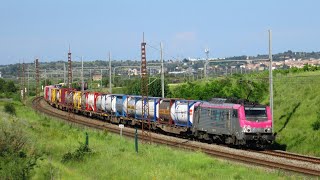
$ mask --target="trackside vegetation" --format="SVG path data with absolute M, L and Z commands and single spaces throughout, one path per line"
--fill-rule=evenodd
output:
M 215 159 L 199 152 L 194 152 L 182 151 L 158 145 L 149 145 L 139 144 L 139 153 L 135 153 L 134 146 L 134 140 L 125 138 L 103 131 L 99 131 L 74 125 L 40 114 L 36 113 L 29 108 L 17 102 L 13 102 L 16 110 L 16 116 L 4 112 L 4 106 L 5 102 L 0 102 L 0 119 L 1 127 L 7 127 L 10 129 L 0 128 L 1 147 L 6 146 L 10 146 L 13 144 L 2 134 L 12 132 L 12 135 L 22 138 L 24 146 L 17 153 L 0 149 L 0 175 L 1 179 L 105 179 L 283 179 L 286 175 L 282 171 L 270 172 L 250 166 L 236 165 L 230 162 Z M 88 147 L 85 143 L 85 131 L 89 136 Z

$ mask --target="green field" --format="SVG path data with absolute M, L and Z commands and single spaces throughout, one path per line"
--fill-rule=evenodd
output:
M 158 145 L 145 145 L 139 144 L 139 154 L 134 151 L 134 141 L 131 139 L 121 138 L 117 135 L 95 130 L 80 127 L 66 123 L 44 115 L 39 115 L 29 108 L 15 102 L 17 113 L 17 117 L 15 117 L 3 112 L 3 105 L 7 102 L 0 102 L 0 122 L 3 127 L 1 133 L 7 129 L 14 130 L 27 139 L 23 149 L 27 157 L 36 154 L 40 155 L 36 165 L 30 174 L 32 179 L 282 179 L 287 177 L 283 172 L 277 171 L 273 173 L 267 172 L 262 169 L 240 165 L 235 165 L 230 162 L 215 159 L 199 152 L 192 152 L 182 151 Z M 14 158 L 9 160 L 0 155 L 0 177 L 5 178 L 20 179 L 21 177 L 13 174 L 19 174 L 18 170 L 17 162 L 21 162 Z M 89 133 L 89 146 L 91 153 L 79 151 L 75 153 L 77 149 L 79 150 L 80 144 L 85 142 L 85 132 Z M 68 153 L 76 154 L 70 161 L 62 162 L 63 156 Z

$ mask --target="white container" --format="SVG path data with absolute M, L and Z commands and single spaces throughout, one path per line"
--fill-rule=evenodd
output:
M 101 106 L 102 104 L 102 99 L 101 101 L 102 96 L 100 95 L 98 95 L 96 99 L 96 106 L 97 110 L 102 110 Z
M 59 102 L 60 102 L 60 96 L 61 98 L 60 91 L 58 88 L 56 91 L 56 101 Z
M 101 109 L 102 111 L 106 111 L 106 96 L 108 95 L 101 95 Z
M 113 112 L 115 112 L 116 108 L 116 97 L 113 95 L 107 95 L 106 98 L 106 104 L 105 102 L 106 106 L 106 111 L 110 113 Z
M 87 101 L 88 107 L 94 111 L 95 111 L 94 104 L 94 94 L 93 93 L 89 93 L 87 99 Z
M 130 96 L 128 96 L 126 100 L 123 103 L 123 111 L 126 112 L 128 117 L 134 117 L 135 113 L 136 105 L 135 101 L 136 97 Z
M 148 109 L 149 109 L 148 117 L 153 119 L 156 116 L 157 119 L 159 116 L 159 104 L 158 102 L 155 107 L 155 103 L 156 103 L 154 99 L 150 99 L 149 101 L 148 99 L 148 107 L 149 105 Z M 142 101 L 141 99 L 136 102 L 136 114 L 141 117 L 142 115 Z
M 171 110 L 171 116 L 175 123 L 180 124 L 187 124 L 187 122 L 191 123 L 192 126 L 193 122 L 194 106 L 194 104 L 193 104 L 190 106 L 190 104 L 194 102 L 186 102 L 177 101 L 172 105 Z M 189 112 L 189 116 L 188 114 Z
M 52 93 L 51 89 L 54 87 L 50 86 L 48 89 L 48 101 L 52 102 L 50 101 L 52 101 L 51 96 L 52 98 Z

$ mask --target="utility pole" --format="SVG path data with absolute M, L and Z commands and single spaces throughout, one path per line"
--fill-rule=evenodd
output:
M 162 94 L 162 98 L 164 98 L 164 69 L 163 54 L 163 50 L 162 43 L 160 43 L 160 52 L 161 66 L 161 86 Z
M 65 63 L 63 63 L 63 68 L 64 68 L 63 72 L 64 80 L 64 85 L 66 82 L 66 70 Z
M 23 60 L 23 64 L 22 68 L 23 72 L 22 70 L 23 84 L 23 90 L 22 88 L 23 92 L 23 100 L 25 100 L 26 96 L 26 90 L 27 92 L 26 87 L 26 82 L 25 75 L 25 71 L 26 67 L 25 69 L 25 64 Z
M 40 93 L 39 92 L 39 83 L 40 79 L 39 68 L 39 64 L 38 59 L 35 60 L 36 72 L 36 97 L 39 97 Z
M 206 80 L 207 76 L 207 68 L 209 57 L 209 50 L 207 47 L 205 50 L 206 56 L 206 60 L 204 64 L 204 77 Z
M 112 93 L 112 78 L 111 63 L 111 53 L 109 50 L 109 93 Z
M 141 89 L 142 113 L 142 134 L 143 138 L 146 142 L 147 139 L 149 139 L 151 144 L 151 135 L 149 131 L 150 131 L 151 125 L 150 119 L 148 117 L 149 112 L 148 93 L 148 74 L 147 70 L 146 53 L 146 44 L 144 41 L 144 32 L 143 35 L 143 40 L 141 44 Z M 146 120 L 148 126 L 146 129 L 145 126 L 144 128 Z M 145 130 L 148 129 L 147 131 Z
M 81 82 L 82 80 L 81 85 L 81 89 L 83 95 L 84 89 L 84 83 L 83 70 L 83 56 L 81 56 L 82 69 L 81 72 Z
M 91 69 L 89 69 L 90 73 L 90 88 L 92 88 L 92 80 Z
M 23 77 L 23 65 L 22 67 L 21 63 L 19 59 L 19 75 L 18 73 L 20 84 L 20 90 L 21 102 L 23 102 L 24 93 L 23 80 L 22 75 Z
M 68 96 L 70 96 L 72 89 L 72 64 L 71 53 L 70 46 L 69 44 L 68 59 Z M 72 101 L 73 103 L 72 99 L 70 103 L 70 100 L 67 104 L 68 108 L 68 118 L 69 122 L 70 120 L 74 119 L 74 113 L 72 112 L 73 110 L 73 105 Z
M 270 94 L 270 106 L 272 122 L 272 132 L 274 132 L 274 121 L 273 116 L 274 118 L 273 113 L 273 82 L 272 65 L 272 51 L 271 47 L 272 49 L 271 42 L 272 44 L 271 34 L 271 30 L 267 31 L 269 32 L 269 63 L 270 61 L 269 70 L 269 78 Z
M 28 90 L 28 97 L 30 95 L 29 91 L 30 92 L 29 80 L 30 76 L 29 74 L 30 74 L 29 70 L 30 72 L 29 65 L 27 69 L 28 73 L 28 77 L 27 84 L 28 82 L 28 87 L 27 92 Z
M 69 45 L 68 60 L 68 88 L 71 89 L 72 87 L 72 68 L 71 65 L 72 67 L 71 56 L 70 45 Z
M 48 85 L 47 84 L 46 79 L 47 81 L 47 77 L 46 68 L 45 70 L 45 74 L 44 78 L 45 78 L 44 82 L 44 86 Z
M 102 73 L 102 69 L 100 69 L 101 77 L 100 81 L 100 85 L 101 87 L 100 88 L 102 89 L 102 77 L 103 77 Z

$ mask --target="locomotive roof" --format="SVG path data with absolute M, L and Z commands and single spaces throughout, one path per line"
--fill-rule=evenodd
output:
M 201 107 L 214 108 L 219 108 L 224 109 L 222 108 L 229 109 L 237 109 L 241 106 L 240 104 L 226 103 L 216 103 L 204 102 L 198 105 Z

